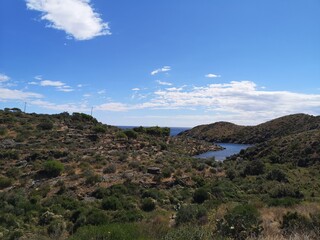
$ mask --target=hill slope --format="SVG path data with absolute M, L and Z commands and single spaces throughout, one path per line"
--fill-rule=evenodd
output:
M 247 159 L 260 159 L 264 160 L 273 164 L 284 163 L 290 163 L 295 166 L 304 167 L 310 166 L 316 164 L 320 164 L 320 129 L 313 130 L 307 131 L 301 133 L 288 135 L 283 137 L 274 138 L 268 141 L 259 144 L 241 152 L 238 156 Z
M 219 122 L 207 125 L 201 125 L 186 131 L 180 134 L 182 136 L 187 136 L 212 142 L 248 143 L 250 144 L 263 142 L 272 138 L 279 137 L 302 132 L 314 129 L 320 129 L 320 116 L 313 116 L 305 114 L 295 114 L 282 117 L 260 124 L 256 126 L 241 126 L 226 122 Z

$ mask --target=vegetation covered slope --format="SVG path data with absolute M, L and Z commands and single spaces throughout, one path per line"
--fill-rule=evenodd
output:
M 214 176 L 218 167 L 212 160 L 199 162 L 189 156 L 217 148 L 211 144 L 196 140 L 183 138 L 169 138 L 169 129 L 156 127 L 148 128 L 139 127 L 133 130 L 122 130 L 112 126 L 102 124 L 90 116 L 82 113 L 75 113 L 71 115 L 64 113 L 54 115 L 34 114 L 26 114 L 17 109 L 7 109 L 0 112 L 0 238 L 16 239 L 14 234 L 23 235 L 29 231 L 37 235 L 50 236 L 54 239 L 58 236 L 64 238 L 81 226 L 101 224 L 107 222 L 126 222 L 139 221 L 145 217 L 143 213 L 151 211 L 157 206 L 159 210 L 166 209 L 164 216 L 170 213 L 179 200 L 188 196 L 197 186 L 197 182 L 203 177 L 210 178 Z M 181 187 L 191 188 L 185 197 Z
M 303 239 L 317 239 L 320 233 L 320 167 L 317 159 L 319 152 L 319 131 L 315 130 L 271 140 L 244 151 L 224 162 L 217 162 L 212 159 L 196 159 L 189 157 L 196 153 L 209 150 L 212 144 L 190 138 L 168 136 L 168 129 L 159 127 L 147 128 L 140 127 L 132 130 L 123 130 L 100 123 L 95 119 L 85 114 L 75 113 L 71 115 L 64 113 L 53 115 L 26 114 L 16 109 L 8 109 L 0 112 L 0 239 L 131 239 L 165 240 L 182 239 L 186 240 L 201 239 L 287 239 L 293 236 Z M 307 160 L 307 164 L 300 164 L 298 159 L 291 162 L 293 149 Z
M 226 122 L 219 122 L 207 125 L 202 125 L 186 131 L 180 134 L 182 136 L 187 136 L 212 142 L 248 143 L 250 144 L 263 142 L 273 138 L 302 132 L 314 129 L 320 129 L 320 116 L 314 116 L 303 114 L 295 114 L 282 117 L 260 124 L 256 126 L 241 126 Z
M 320 129 L 313 130 L 307 131 L 301 133 L 288 135 L 283 137 L 274 138 L 268 141 L 258 144 L 255 146 L 241 152 L 238 156 L 249 159 L 264 159 L 269 162 L 274 164 L 283 163 L 291 163 L 296 166 L 303 167 L 311 166 L 320 163 Z

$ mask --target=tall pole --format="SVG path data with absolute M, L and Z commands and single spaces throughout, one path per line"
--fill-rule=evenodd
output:
M 91 117 L 93 113 L 93 107 L 91 107 Z
M 25 102 L 24 107 L 24 113 L 26 113 L 27 102 Z

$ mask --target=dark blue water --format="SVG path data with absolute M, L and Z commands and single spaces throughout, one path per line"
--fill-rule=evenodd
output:
M 179 133 L 189 129 L 191 128 L 174 127 L 171 127 L 170 130 L 170 136 L 175 136 L 179 134 Z M 127 129 L 132 129 L 138 126 L 116 126 L 124 130 Z
M 224 143 L 216 143 L 219 145 L 225 148 L 225 149 L 218 151 L 212 151 L 206 152 L 202 154 L 195 156 L 197 158 L 206 158 L 215 157 L 215 160 L 220 161 L 222 161 L 226 159 L 226 158 L 235 154 L 237 154 L 243 149 L 245 149 L 253 145 L 248 144 L 242 144 Z

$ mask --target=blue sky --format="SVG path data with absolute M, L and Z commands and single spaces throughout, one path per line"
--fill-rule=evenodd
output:
M 229 121 L 240 124 L 252 125 L 283 115 L 302 112 L 316 115 L 320 114 L 320 2 L 316 0 L 241 0 L 201 0 L 116 0 L 2 0 L 0 4 L 0 108 L 11 107 L 23 107 L 27 101 L 27 112 L 56 113 L 65 111 L 90 113 L 92 106 L 94 116 L 102 122 L 115 125 L 151 125 L 188 127 L 218 121 Z

